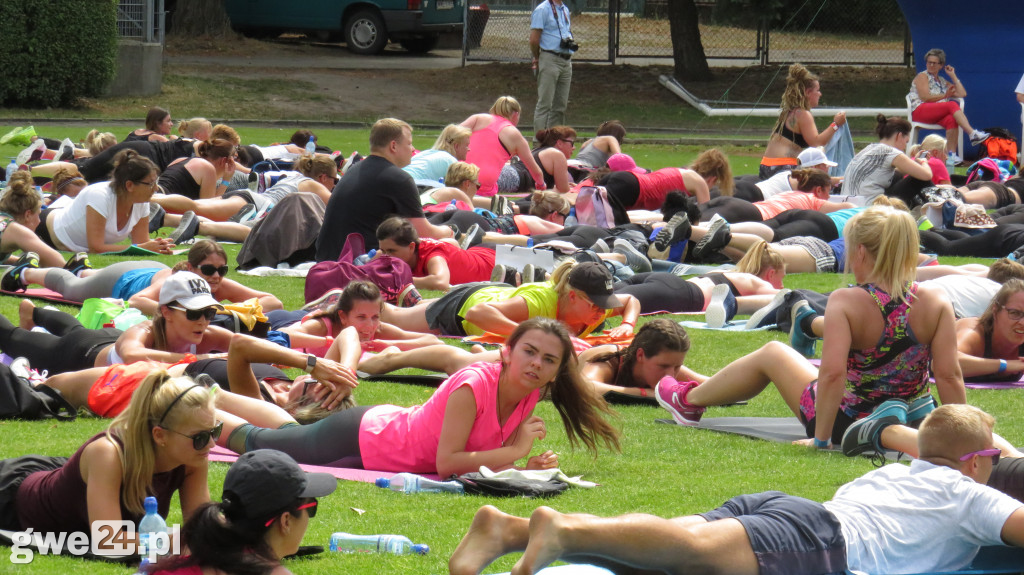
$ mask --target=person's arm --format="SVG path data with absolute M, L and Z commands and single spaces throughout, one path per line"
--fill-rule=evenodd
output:
M 822 213 L 828 213 L 841 210 L 857 207 L 856 205 L 848 202 L 834 202 L 826 201 L 819 207 L 818 211 Z
M 1001 537 L 1003 541 L 1009 545 L 1017 547 L 1024 547 L 1024 506 L 1015 510 L 1010 516 L 1004 524 L 1001 530 Z
M 893 160 L 892 164 L 899 172 L 919 180 L 926 181 L 930 181 L 933 177 L 932 171 L 926 160 L 922 159 L 918 160 L 911 158 L 903 153 L 899 153 Z
M 185 477 L 179 491 L 180 504 L 183 520 L 187 521 L 199 506 L 210 501 L 210 496 L 208 482 L 208 465 L 205 459 L 201 465 L 191 466 L 186 466 Z
M 815 123 L 813 116 L 809 110 L 798 109 L 795 114 L 796 125 L 800 128 L 799 132 L 807 143 L 809 147 L 818 147 L 827 145 L 831 139 L 838 130 L 838 127 L 846 123 L 846 117 L 845 112 L 838 112 L 834 117 L 832 123 L 819 133 Z
M 437 226 L 432 224 L 424 217 L 412 217 L 408 219 L 410 223 L 416 230 L 419 237 L 437 239 L 453 238 L 455 234 L 453 230 L 446 226 Z
M 687 193 L 695 198 L 699 205 L 706 203 L 710 200 L 710 191 L 707 181 L 695 171 L 684 169 L 682 172 L 682 178 L 687 189 Z
M 532 59 L 532 68 L 535 74 L 537 70 L 540 51 L 540 42 L 542 31 L 543 30 L 534 28 L 530 30 L 529 43 Z
M 442 477 L 478 470 L 482 466 L 498 471 L 512 467 L 515 462 L 529 455 L 534 439 L 543 439 L 546 435 L 544 423 L 540 418 L 528 413 L 515 433 L 513 443 L 490 450 L 470 452 L 465 450 L 475 419 L 477 407 L 473 391 L 467 386 L 463 386 L 450 393 L 446 407 L 437 449 L 436 460 L 437 473 Z
M 965 318 L 957 321 L 957 336 L 958 360 L 963 377 L 995 374 L 1001 371 L 1016 373 L 1024 371 L 1024 362 L 1020 358 L 1007 360 L 985 357 L 983 337 L 974 327 L 977 322 L 977 318 Z M 1006 367 L 1000 370 L 1004 360 Z
M 80 471 L 86 486 L 86 500 L 89 522 L 119 520 L 123 519 L 120 505 L 123 467 L 116 446 L 105 438 L 100 438 L 88 445 L 83 451 L 80 462 Z
M 123 333 L 114 344 L 117 352 L 126 365 L 140 361 L 149 360 L 167 363 L 176 363 L 185 358 L 186 354 L 159 350 L 153 348 L 152 321 L 145 321 L 130 328 Z
M 935 332 L 930 343 L 931 366 L 937 393 L 942 404 L 955 403 L 966 404 L 966 392 L 957 352 L 957 336 L 955 324 L 955 317 L 951 303 L 938 288 L 919 287 L 918 296 L 920 300 L 927 300 L 925 304 L 930 312 L 927 316 L 933 318 L 936 323 Z
M 1019 92 L 1015 92 L 1016 98 L 1016 100 L 1020 103 L 1024 103 L 1024 93 Z
M 218 195 L 218 187 L 220 187 L 220 180 L 217 176 L 216 171 L 212 163 L 202 158 L 194 158 L 185 165 L 185 168 L 200 186 L 199 194 L 197 199 L 205 199 L 212 198 Z
M 413 284 L 417 289 L 421 289 L 447 291 L 451 289 L 450 278 L 450 271 L 447 260 L 443 257 L 438 255 L 427 260 L 426 265 L 426 270 L 428 275 L 421 277 L 413 277 Z
M 107 244 L 105 234 L 107 218 L 91 206 L 87 206 L 86 211 L 86 231 L 87 245 L 89 253 L 102 253 L 122 251 L 126 246 L 115 244 Z M 130 232 L 132 243 L 149 250 L 169 254 L 171 245 L 169 241 L 164 238 L 149 240 L 148 221 L 148 216 L 137 222 Z
M 568 165 L 564 155 L 558 150 L 551 149 L 541 153 L 542 155 L 542 161 L 546 160 L 551 163 L 548 172 L 552 174 L 554 179 L 555 190 L 562 194 L 570 192 L 570 184 L 568 170 Z
M 932 102 L 938 102 L 947 99 L 947 93 L 943 92 L 939 94 L 932 94 L 929 89 L 929 84 L 927 72 L 921 72 L 914 78 L 913 83 L 920 99 L 923 103 Z
M 544 181 L 543 173 L 533 157 L 529 144 L 519 130 L 513 126 L 506 126 L 499 131 L 499 138 L 504 146 L 508 149 L 514 150 L 514 154 L 518 156 L 530 174 L 534 181 L 534 189 L 539 191 L 546 190 L 546 185 Z
M 330 199 L 331 191 L 315 180 L 310 179 L 308 180 L 304 180 L 298 184 L 298 190 L 302 192 L 315 193 L 324 203 L 326 205 Z
M 476 304 L 466 312 L 465 320 L 475 325 L 484 331 L 501 335 L 510 335 L 521 322 L 529 318 L 529 309 L 525 299 L 521 295 L 501 302 L 488 302 Z
M 852 343 L 852 327 L 849 320 L 850 315 L 856 316 L 855 303 L 852 299 L 851 287 L 831 293 L 825 315 L 825 332 L 823 337 L 822 356 L 819 373 L 815 406 L 815 418 L 816 422 L 814 438 L 831 443 L 833 425 L 846 387 L 846 363 Z
M 407 331 L 391 324 L 382 322 L 373 340 L 363 343 L 363 348 L 368 351 L 379 351 L 389 347 L 396 347 L 401 350 L 408 350 L 435 345 L 439 345 L 444 343 L 441 339 L 432 334 Z
M 944 70 L 951 80 L 951 90 L 947 94 L 947 98 L 962 98 L 966 97 L 967 93 L 962 83 L 955 73 L 955 68 L 951 65 L 947 64 L 944 68 Z
M 608 335 L 612 337 L 626 337 L 633 334 L 636 328 L 637 321 L 641 310 L 640 302 L 637 298 L 631 295 L 617 294 L 619 298 L 624 300 L 624 306 L 615 309 L 611 315 L 622 315 L 622 320 L 621 324 L 607 331 Z
M 231 302 L 242 302 L 253 298 L 257 298 L 264 311 L 270 311 L 283 309 L 283 304 L 277 297 L 269 293 L 256 290 L 231 279 L 223 278 L 215 296 L 220 300 L 225 300 Z

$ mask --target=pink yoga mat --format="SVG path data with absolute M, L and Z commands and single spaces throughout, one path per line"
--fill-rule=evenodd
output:
M 4 294 L 18 297 L 27 298 L 39 299 L 52 302 L 76 306 L 81 306 L 82 302 L 65 299 L 63 295 L 57 292 L 44 288 L 29 288 L 23 291 L 10 291 L 4 290 L 0 292 Z
M 305 464 L 300 464 L 301 468 L 308 472 L 328 473 L 339 479 L 374 483 L 377 478 L 382 477 L 392 478 L 397 472 L 387 471 L 378 471 L 348 468 L 330 467 Z M 227 449 L 216 445 L 211 451 L 208 457 L 209 461 L 231 463 L 238 459 L 238 455 Z M 422 477 L 436 480 L 441 478 L 436 474 L 417 473 Z

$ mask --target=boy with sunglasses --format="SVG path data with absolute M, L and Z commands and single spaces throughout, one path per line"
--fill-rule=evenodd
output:
M 921 458 L 908 465 L 892 464 L 870 472 L 840 488 L 831 501 L 820 503 L 776 492 L 737 496 L 711 512 L 668 520 L 641 514 L 609 519 L 559 513 L 548 507 L 538 508 L 529 519 L 507 515 L 490 506 L 479 510 L 471 528 L 450 560 L 451 573 L 479 573 L 487 564 L 505 553 L 526 550 L 513 571 L 530 574 L 563 556 L 604 566 L 618 572 L 624 567 L 670 572 L 709 571 L 768 575 L 838 573 L 847 569 L 870 573 L 927 573 L 956 571 L 970 564 L 982 545 L 1024 545 L 1024 504 L 986 485 L 999 452 L 993 446 L 993 417 L 975 407 L 950 403 L 934 410 L 921 425 L 918 441 Z

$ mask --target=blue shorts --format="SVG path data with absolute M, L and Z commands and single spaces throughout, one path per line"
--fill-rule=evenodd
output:
M 806 575 L 844 573 L 847 569 L 846 546 L 838 519 L 820 503 L 774 491 L 733 497 L 718 508 L 699 515 L 710 521 L 731 518 L 738 520 L 746 531 L 759 565 L 760 575 Z
M 149 287 L 153 277 L 157 272 L 168 268 L 164 267 L 155 267 L 151 268 L 142 268 L 130 270 L 124 273 L 113 286 L 111 297 L 121 299 L 126 301 L 135 294 Z
M 844 238 L 841 237 L 828 243 L 835 256 L 836 260 L 836 273 L 844 273 L 845 269 L 845 259 L 846 247 Z

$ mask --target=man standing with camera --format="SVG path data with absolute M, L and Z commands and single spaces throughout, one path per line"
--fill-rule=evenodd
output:
M 534 122 L 535 132 L 565 123 L 565 113 L 567 106 L 572 74 L 571 58 L 579 46 L 574 40 L 571 32 L 569 10 L 562 0 L 544 0 L 534 10 L 531 17 L 530 48 L 533 56 L 532 65 L 538 84 L 538 101 L 535 109 Z

